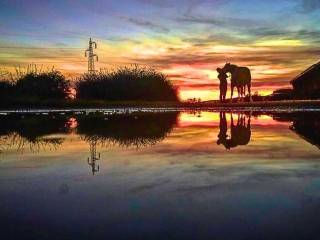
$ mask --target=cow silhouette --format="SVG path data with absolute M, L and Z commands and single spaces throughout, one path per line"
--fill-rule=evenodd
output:
M 245 96 L 245 92 L 246 88 L 247 87 L 249 95 L 250 101 L 252 101 L 251 94 L 251 73 L 249 68 L 245 67 L 241 67 L 233 64 L 227 63 L 226 63 L 224 67 L 223 66 L 222 71 L 227 73 L 231 73 L 231 100 L 232 102 L 234 88 L 236 87 L 238 92 L 238 99 Z

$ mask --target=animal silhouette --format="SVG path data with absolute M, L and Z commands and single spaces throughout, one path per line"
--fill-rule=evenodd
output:
M 249 68 L 245 67 L 240 67 L 236 65 L 228 63 L 226 63 L 224 67 L 221 69 L 225 72 L 231 74 L 231 100 L 232 102 L 234 88 L 236 87 L 238 92 L 238 97 L 239 99 L 245 96 L 245 91 L 247 86 L 248 90 L 250 101 L 252 101 L 251 94 L 251 73 Z
M 220 144 L 224 145 L 226 149 L 230 150 L 232 148 L 239 146 L 247 145 L 250 141 L 251 137 L 251 127 L 250 123 L 251 119 L 251 116 L 249 116 L 247 122 L 246 120 L 246 116 L 243 114 L 239 114 L 238 117 L 237 123 L 235 126 L 233 116 L 231 113 L 231 135 L 229 139 L 226 133 L 227 131 L 226 127 L 227 123 L 225 119 L 225 113 L 224 116 L 220 114 L 220 132 L 218 136 L 218 139 L 217 144 L 220 145 Z

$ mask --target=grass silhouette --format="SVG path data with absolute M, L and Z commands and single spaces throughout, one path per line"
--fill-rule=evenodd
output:
M 137 65 L 129 67 L 122 67 L 110 72 L 102 72 L 91 74 L 83 74 L 78 80 L 76 84 L 77 99 L 114 100 L 112 101 L 123 100 L 163 101 L 178 101 L 178 96 L 177 91 L 165 75 L 154 70 L 153 69 L 141 67 Z

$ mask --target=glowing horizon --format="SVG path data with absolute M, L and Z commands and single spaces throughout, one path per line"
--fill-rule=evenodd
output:
M 275 89 L 288 87 L 291 79 L 309 66 L 318 61 L 320 51 L 319 44 L 320 28 L 318 24 L 320 17 L 320 5 L 318 1 L 302 0 L 267 2 L 255 0 L 216 0 L 186 1 L 178 0 L 174 2 L 167 0 L 130 0 L 108 1 L 97 0 L 90 3 L 83 1 L 49 1 L 39 4 L 36 0 L 22 2 L 14 1 L 0 1 L 0 19 L 7 24 L 0 24 L 0 32 L 2 36 L 0 43 L 0 67 L 12 68 L 33 63 L 47 67 L 53 66 L 69 76 L 85 72 L 87 67 L 84 51 L 87 47 L 89 36 L 99 44 L 96 52 L 99 56 L 99 62 L 95 64 L 97 69 L 111 69 L 119 66 L 135 64 L 152 67 L 166 74 L 178 89 L 181 99 L 196 98 L 206 100 L 218 98 L 218 84 L 216 68 L 222 66 L 227 62 L 249 67 L 252 72 L 252 91 L 264 95 L 269 94 Z

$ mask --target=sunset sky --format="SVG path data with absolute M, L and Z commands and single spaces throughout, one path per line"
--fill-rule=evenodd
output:
M 218 81 L 215 69 L 227 62 L 249 67 L 252 71 L 253 81 L 253 91 L 257 91 L 261 94 L 268 94 L 275 89 L 289 86 L 289 82 L 294 76 L 320 59 L 320 0 L 279 0 L 275 1 L 247 0 L 119 0 L 74 1 L 70 0 L 34 1 L 0 0 L 0 67 L 12 68 L 32 63 L 45 66 L 52 66 L 69 75 L 84 73 L 87 69 L 86 59 L 83 54 L 90 36 L 98 43 L 97 53 L 100 59 L 95 67 L 111 69 L 116 67 L 135 63 L 152 67 L 165 73 L 179 89 L 181 98 L 199 97 L 203 100 L 216 99 L 218 95 Z

